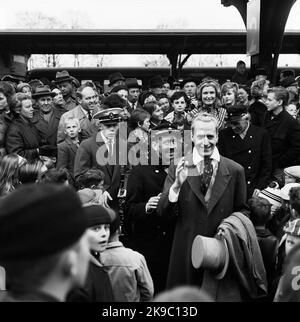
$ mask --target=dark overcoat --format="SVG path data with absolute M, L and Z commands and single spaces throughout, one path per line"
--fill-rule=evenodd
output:
M 76 153 L 78 149 L 77 145 L 73 143 L 71 139 L 68 136 L 64 141 L 58 144 L 58 151 L 57 166 L 56 164 L 57 169 L 63 168 L 67 169 L 72 176 L 74 176 L 74 166 Z
M 194 238 L 198 235 L 213 237 L 217 231 L 217 228 L 223 219 L 229 216 L 234 212 L 241 212 L 248 214 L 246 203 L 246 188 L 245 175 L 242 166 L 231 160 L 221 156 L 214 184 L 212 188 L 212 193 L 209 202 L 206 204 L 205 200 L 200 188 L 200 176 L 195 174 L 195 168 L 189 168 L 188 177 L 181 187 L 177 203 L 177 220 L 172 248 L 167 283 L 167 287 L 170 288 L 180 285 L 201 285 L 201 277 L 200 272 L 193 268 L 191 258 L 191 249 Z M 169 169 L 168 175 L 165 182 L 164 191 L 160 199 L 158 206 L 158 214 L 166 216 L 173 212 L 175 214 L 174 203 L 170 202 L 168 196 L 170 187 L 175 182 L 175 172 L 176 168 L 173 163 Z M 192 153 L 185 158 L 192 165 Z
M 268 112 L 266 116 L 265 127 L 268 131 L 271 138 L 272 154 L 272 161 L 273 169 L 282 169 L 291 166 L 299 164 L 300 158 L 300 124 L 287 112 L 284 109 L 282 112 L 275 116 Z
M 92 168 L 97 168 L 101 170 L 105 175 L 104 182 L 104 189 L 109 192 L 113 200 L 110 205 L 115 209 L 119 209 L 117 197 L 120 185 L 121 179 L 120 164 L 119 166 L 118 157 L 115 165 L 110 165 L 102 158 L 103 154 L 102 152 L 107 150 L 104 142 L 99 140 L 98 141 L 99 135 L 95 135 L 90 138 L 83 141 L 80 145 L 78 149 L 75 157 L 74 172 L 75 179 L 77 178 L 86 171 Z M 117 144 L 116 151 L 119 151 L 119 143 L 117 139 L 116 144 Z
M 247 186 L 247 198 L 250 198 L 256 188 L 262 190 L 267 187 L 271 180 L 272 164 L 272 154 L 270 138 L 268 133 L 265 129 L 251 125 L 250 125 L 244 140 L 239 135 L 234 133 L 230 127 L 220 131 L 219 134 L 218 148 L 221 155 L 233 160 L 243 166 L 244 168 Z
M 125 226 L 130 234 L 132 242 L 131 247 L 144 255 L 154 283 L 156 293 L 164 289 L 166 281 L 167 274 L 176 218 L 173 215 L 170 219 L 158 215 L 156 211 L 147 213 L 145 208 L 146 204 L 150 198 L 156 196 L 163 191 L 164 184 L 167 174 L 162 166 L 152 165 L 138 165 L 131 170 L 127 185 L 127 195 L 125 205 Z
M 8 130 L 6 140 L 6 147 L 7 153 L 16 153 L 21 156 L 25 158 L 29 161 L 33 161 L 39 157 L 38 150 L 40 142 L 40 138 L 38 133 L 36 129 L 32 123 L 24 120 L 20 117 L 13 120 Z
M 55 109 L 53 109 L 53 114 L 49 122 L 50 123 L 46 122 L 40 114 L 37 114 L 34 119 L 33 122 L 38 132 L 41 139 L 41 145 L 47 145 L 56 146 L 57 144 L 57 137 L 58 127 L 61 115 L 62 114 Z

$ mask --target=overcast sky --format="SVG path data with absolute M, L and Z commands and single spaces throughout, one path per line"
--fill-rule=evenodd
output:
M 15 17 L 18 12 L 33 12 L 39 11 L 50 16 L 54 16 L 62 20 L 67 17 L 71 10 L 76 12 L 82 17 L 84 21 L 88 22 L 95 28 L 113 29 L 126 28 L 148 29 L 155 28 L 161 24 L 166 25 L 170 28 L 229 29 L 244 29 L 244 24 L 236 8 L 232 6 L 228 7 L 221 6 L 221 0 L 111 0 L 64 0 L 17 0 L 9 1 L 1 0 L 0 24 L 0 28 L 12 28 L 16 27 L 16 21 Z M 298 0 L 292 9 L 286 28 L 287 29 L 300 29 L 300 3 Z

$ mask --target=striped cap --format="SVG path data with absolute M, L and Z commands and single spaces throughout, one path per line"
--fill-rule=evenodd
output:
M 300 236 L 300 218 L 289 221 L 288 221 L 284 228 L 283 227 L 284 232 L 290 234 L 294 236 Z
M 283 200 L 281 196 L 281 190 L 277 188 L 275 188 L 267 187 L 267 188 L 261 191 L 258 196 L 266 199 L 274 206 L 276 207 L 280 207 L 282 204 Z

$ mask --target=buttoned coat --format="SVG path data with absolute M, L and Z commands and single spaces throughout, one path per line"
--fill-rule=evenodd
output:
M 284 110 L 274 117 L 270 112 L 267 113 L 264 127 L 267 129 L 271 138 L 272 154 L 272 161 L 273 169 L 283 169 L 283 168 L 299 164 L 300 160 L 300 124 L 287 112 Z
M 233 160 L 243 166 L 244 168 L 247 186 L 247 198 L 250 198 L 256 188 L 262 190 L 267 187 L 271 180 L 272 164 L 272 154 L 270 138 L 268 133 L 265 129 L 251 125 L 250 126 L 243 140 L 239 135 L 234 133 L 230 127 L 220 131 L 219 133 L 218 148 L 221 155 Z
M 105 174 L 104 183 L 104 189 L 109 192 L 113 200 L 111 206 L 115 209 L 119 209 L 117 197 L 120 185 L 121 175 L 120 166 L 117 158 L 116 161 L 116 165 L 110 165 L 106 162 L 102 156 L 104 157 L 103 152 L 107 151 L 105 144 L 101 139 L 100 131 L 99 134 L 95 135 L 90 138 L 83 141 L 80 145 L 78 149 L 75 157 L 74 172 L 75 179 L 77 178 L 86 171 L 92 168 L 97 168 L 101 170 Z M 119 151 L 119 144 L 116 140 L 116 151 Z
M 57 138 L 57 142 L 59 143 L 63 141 L 65 139 L 66 135 L 64 132 L 64 124 L 66 119 L 72 117 L 76 118 L 78 119 L 80 123 L 82 139 L 86 139 L 97 133 L 98 131 L 97 127 L 91 122 L 82 110 L 82 109 L 81 105 L 79 105 L 65 113 L 61 116 L 58 128 Z M 97 111 L 99 110 L 95 111 L 94 110 L 94 115 Z
M 39 157 L 38 148 L 39 148 L 40 140 L 39 134 L 33 124 L 24 120 L 20 117 L 14 119 L 11 124 L 8 130 L 7 134 L 6 143 L 6 147 L 7 153 L 16 153 L 21 156 L 25 158 L 29 161 L 33 161 Z
M 201 272 L 193 268 L 191 258 L 191 251 L 194 238 L 198 235 L 213 237 L 217 231 L 217 228 L 223 219 L 229 216 L 234 212 L 241 212 L 248 214 L 246 203 L 246 190 L 245 175 L 242 166 L 231 160 L 221 156 L 213 187 L 211 196 L 207 204 L 206 203 L 200 188 L 200 174 L 196 175 L 195 167 L 188 168 L 188 176 L 180 190 L 177 203 L 171 203 L 168 198 L 170 186 L 174 183 L 176 166 L 173 164 L 169 167 L 169 171 L 164 186 L 164 191 L 158 203 L 158 213 L 163 216 L 172 215 L 177 214 L 177 220 L 172 248 L 167 283 L 167 287 L 170 288 L 180 285 L 201 285 Z M 186 157 L 187 162 L 192 166 L 193 160 L 192 153 Z M 173 208 L 177 204 L 177 211 Z
M 58 126 L 60 121 L 61 113 L 60 113 L 55 109 L 53 109 L 53 114 L 49 121 L 50 122 L 46 122 L 41 114 L 37 114 L 33 119 L 33 123 L 37 130 L 41 139 L 41 145 L 49 145 L 56 146 L 57 144 L 57 138 Z
M 57 169 L 63 168 L 67 169 L 72 176 L 74 176 L 74 166 L 76 153 L 78 149 L 77 145 L 73 143 L 73 142 L 68 136 L 64 141 L 58 144 L 58 151 L 57 166 L 56 164 Z
M 159 216 L 155 210 L 147 214 L 145 208 L 147 203 L 150 198 L 156 196 L 163 191 L 164 184 L 167 174 L 162 166 L 152 165 L 138 165 L 133 168 L 130 173 L 127 185 L 127 193 L 125 205 L 125 213 L 124 220 L 125 226 L 130 232 L 132 243 L 131 247 L 144 255 L 146 259 L 155 287 L 156 293 L 164 289 L 166 280 L 172 243 L 173 239 L 176 218 L 173 216 L 170 218 Z

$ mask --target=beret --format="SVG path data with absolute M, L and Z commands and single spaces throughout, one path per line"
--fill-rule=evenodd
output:
M 94 205 L 89 205 L 85 207 L 84 208 L 85 215 L 87 219 L 88 223 L 88 226 L 91 227 L 97 225 L 106 224 L 110 224 L 112 221 L 112 216 L 111 216 L 109 211 L 104 207 L 98 204 L 92 204 Z
M 72 245 L 79 240 L 85 231 L 88 224 L 78 196 L 70 187 L 52 184 L 30 184 L 24 185 L 7 196 L 0 203 L 0 261 L 13 261 L 38 259 L 59 253 Z

